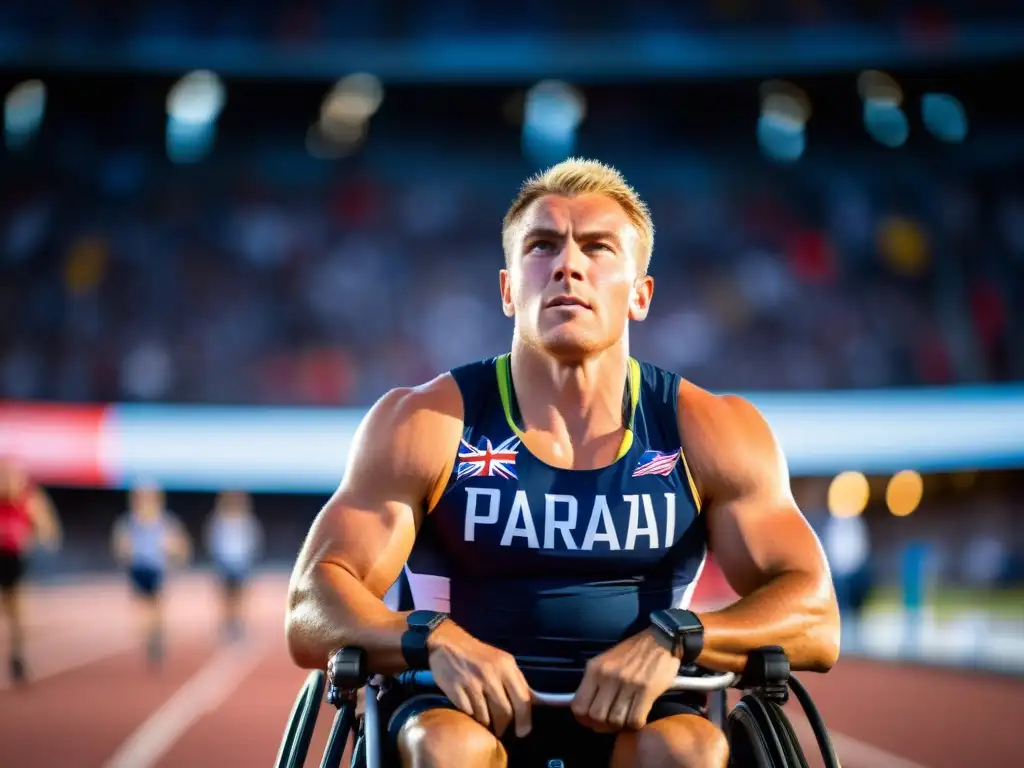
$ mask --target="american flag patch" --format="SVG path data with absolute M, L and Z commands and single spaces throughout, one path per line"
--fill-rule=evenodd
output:
M 507 479 L 517 479 L 515 466 L 516 450 L 520 444 L 518 436 L 512 436 L 495 447 L 488 438 L 482 438 L 480 447 L 475 447 L 463 439 L 461 443 L 461 449 L 458 454 L 457 477 L 461 479 L 472 477 L 499 477 Z
M 679 459 L 680 454 L 679 450 L 669 453 L 665 453 L 653 450 L 647 450 L 641 457 L 632 474 L 633 477 L 653 475 L 667 476 L 673 471 Z

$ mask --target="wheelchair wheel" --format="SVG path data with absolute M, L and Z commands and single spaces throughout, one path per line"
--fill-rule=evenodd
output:
M 807 768 L 807 763 L 788 719 L 777 704 L 764 701 L 756 696 L 748 694 L 744 696 L 730 713 L 728 719 L 728 728 L 730 747 L 730 768 Z
M 326 674 L 318 670 L 309 674 L 294 703 L 284 738 L 281 744 L 275 764 L 276 768 L 300 768 L 304 765 L 314 730 L 326 684 Z

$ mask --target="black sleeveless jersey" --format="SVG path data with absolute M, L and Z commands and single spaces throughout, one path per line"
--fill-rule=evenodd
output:
M 572 690 L 587 659 L 646 627 L 651 610 L 687 606 L 705 561 L 707 537 L 697 495 L 681 447 L 677 417 L 679 376 L 630 358 L 625 410 L 628 428 L 616 460 L 607 467 L 590 470 L 560 470 L 541 461 L 525 448 L 507 354 L 451 370 L 464 400 L 464 429 L 451 475 L 439 501 L 427 515 L 405 569 L 415 607 L 448 611 L 455 621 L 480 640 L 513 653 L 534 688 Z

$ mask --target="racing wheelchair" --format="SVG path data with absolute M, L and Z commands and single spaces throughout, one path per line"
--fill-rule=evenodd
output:
M 825 768 L 840 768 L 824 722 L 803 685 L 791 674 L 788 659 L 780 646 L 763 647 L 750 655 L 743 674 L 715 673 L 693 666 L 683 667 L 670 691 L 697 691 L 710 693 L 709 716 L 725 733 L 730 745 L 730 768 L 808 768 L 801 745 L 783 708 L 793 692 L 812 728 Z M 399 690 L 410 695 L 417 693 L 440 693 L 429 671 L 409 670 L 389 678 L 367 677 L 364 652 L 357 648 L 343 648 L 332 655 L 327 669 L 310 672 L 295 701 L 277 757 L 276 768 L 303 768 L 323 698 L 337 710 L 319 768 L 339 768 L 351 733 L 357 734 L 349 768 L 398 768 L 385 749 L 386 726 L 378 701 L 382 690 Z M 574 694 L 534 692 L 535 706 L 568 707 Z M 541 764 L 547 768 L 575 768 L 570 754 L 562 755 L 555 744 Z M 366 685 L 365 713 L 356 717 L 357 691 Z M 728 711 L 727 692 L 731 687 L 743 692 L 737 705 Z

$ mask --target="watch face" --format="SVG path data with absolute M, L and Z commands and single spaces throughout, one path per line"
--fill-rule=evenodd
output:
M 409 627 L 420 629 L 429 629 L 440 617 L 437 612 L 426 610 L 415 610 L 408 615 L 407 619 L 407 623 Z

